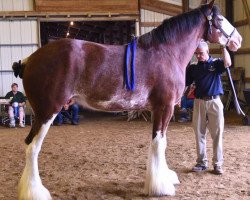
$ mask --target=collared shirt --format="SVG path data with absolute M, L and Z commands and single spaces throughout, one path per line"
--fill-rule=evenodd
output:
M 16 102 L 21 103 L 26 102 L 26 100 L 22 92 L 17 91 L 17 93 L 15 94 L 11 91 L 7 93 L 5 97 L 6 99 L 10 99 L 12 97 L 11 101 L 9 102 L 11 103 Z
M 210 56 L 208 60 L 204 62 L 199 62 L 196 64 L 192 64 L 187 68 L 186 73 L 186 84 L 187 86 L 194 82 L 195 82 L 196 87 L 195 92 L 195 97 L 197 98 L 201 98 L 207 96 L 219 95 L 223 94 L 223 90 L 221 80 L 221 74 L 227 69 L 224 67 L 224 63 L 222 59 L 214 59 Z

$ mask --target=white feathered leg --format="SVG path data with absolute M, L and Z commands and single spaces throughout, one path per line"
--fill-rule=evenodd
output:
M 175 189 L 174 184 L 178 184 L 180 183 L 177 176 L 175 172 L 169 169 L 167 164 L 166 161 L 165 154 L 165 150 L 167 145 L 166 134 L 163 134 L 163 138 L 160 131 L 157 131 L 157 136 L 152 140 L 149 151 L 149 155 L 148 159 L 146 176 L 145 187 L 145 193 L 150 196 L 176 195 L 175 194 Z
M 42 184 L 42 182 L 39 175 L 38 162 L 38 156 L 41 149 L 42 144 L 45 137 L 51 124 L 56 116 L 56 114 L 54 114 L 52 118 L 45 124 L 43 124 L 39 131 L 39 132 L 34 138 L 31 144 L 28 145 L 26 149 L 26 162 L 24 170 L 19 183 L 18 186 L 18 199 L 21 200 L 51 200 L 52 198 L 49 192 Z

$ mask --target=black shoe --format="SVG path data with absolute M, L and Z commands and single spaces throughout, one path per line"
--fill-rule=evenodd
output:
M 70 124 L 70 119 L 64 119 L 63 122 L 63 124 Z
M 61 126 L 63 124 L 61 123 L 60 123 L 56 122 L 58 123 L 53 123 L 53 125 L 57 126 Z
M 196 166 L 192 168 L 192 171 L 195 172 L 199 172 L 206 171 L 207 170 L 207 166 L 202 165 L 198 164 L 196 165 L 194 165 Z
M 78 125 L 78 122 L 74 121 L 73 122 L 72 120 L 71 125 Z

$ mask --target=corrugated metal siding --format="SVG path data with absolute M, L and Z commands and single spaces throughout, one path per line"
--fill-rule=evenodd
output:
M 165 19 L 172 17 L 164 14 L 158 13 L 151 11 L 143 9 L 141 9 L 141 22 L 161 22 Z M 141 27 L 141 34 L 142 34 L 146 33 L 150 31 L 154 28 L 156 27 Z
M 27 21 L 20 20 L 16 21 L 0 21 L 0 33 L 5 33 L 0 35 L 0 96 L 4 96 L 10 89 L 10 85 L 14 82 L 19 83 L 19 90 L 23 92 L 22 80 L 19 78 L 15 78 L 12 71 L 12 63 L 16 61 L 21 60 L 25 58 L 34 52 L 38 47 L 38 42 L 37 21 L 33 20 L 34 21 Z
M 250 56 L 249 54 L 246 54 L 242 55 L 235 55 L 235 67 L 241 67 L 245 68 L 245 77 L 250 77 L 250 69 L 249 65 L 250 61 Z M 234 3 L 234 21 L 238 21 L 246 19 L 246 14 L 243 5 L 242 1 L 237 1 L 235 0 Z M 250 48 L 250 36 L 249 38 L 250 33 L 250 29 L 249 25 L 245 25 L 243 26 L 237 28 L 237 29 L 243 37 L 242 48 Z M 247 88 L 250 88 L 250 83 L 248 83 L 244 86 Z M 250 0 L 247 0 L 248 4 L 249 7 L 250 5 Z
M 33 0 L 0 0 L 0 11 L 29 11 L 33 10 Z
M 23 92 L 22 80 L 19 78 L 15 78 L 13 74 L 14 73 L 9 71 L 12 70 L 12 63 L 21 59 L 25 58 L 35 51 L 38 47 L 37 21 L 33 20 L 32 21 L 26 20 L 28 21 L 22 20 L 23 21 L 17 20 L 12 21 L 6 20 L 1 20 L 0 23 L 0 96 L 5 96 L 7 92 L 11 90 L 10 85 L 14 82 L 19 83 L 19 90 Z M 0 0 L 0 11 L 29 11 L 33 10 L 33 0 Z

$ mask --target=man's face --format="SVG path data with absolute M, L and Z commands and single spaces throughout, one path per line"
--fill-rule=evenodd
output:
M 209 55 L 208 50 L 207 48 L 197 48 L 195 52 L 195 54 L 197 58 L 198 61 L 200 61 L 204 62 L 208 60 L 209 59 Z
M 18 88 L 15 84 L 12 88 L 13 93 L 14 92 L 17 92 L 18 90 Z

